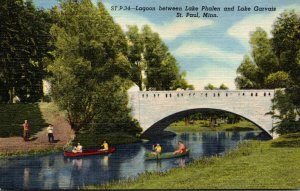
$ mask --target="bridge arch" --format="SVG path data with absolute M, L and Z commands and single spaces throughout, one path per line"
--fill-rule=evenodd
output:
M 262 126 L 251 119 L 248 118 L 240 114 L 225 110 L 212 108 L 194 108 L 196 109 L 191 109 L 180 111 L 170 115 L 162 117 L 162 118 L 150 126 L 147 130 L 143 132 L 143 136 L 148 137 L 153 137 L 157 135 L 158 135 L 171 124 L 179 119 L 181 119 L 187 116 L 197 113 L 202 112 L 215 110 L 216 111 L 221 111 L 226 113 L 230 113 L 241 117 L 249 121 L 254 124 L 259 128 L 270 135 L 271 136 L 272 136 L 269 131 L 265 129 Z

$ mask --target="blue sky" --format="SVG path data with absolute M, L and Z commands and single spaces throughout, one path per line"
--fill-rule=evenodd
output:
M 169 0 L 101 0 L 104 4 L 116 22 L 126 31 L 128 25 L 137 25 L 141 27 L 146 24 L 151 26 L 154 32 L 158 32 L 169 48 L 170 52 L 174 55 L 179 63 L 182 70 L 186 71 L 188 82 L 194 85 L 196 90 L 201 90 L 209 83 L 219 86 L 221 83 L 225 83 L 230 89 L 235 89 L 234 80 L 236 76 L 236 70 L 245 55 L 251 52 L 248 42 L 249 40 L 249 34 L 257 28 L 255 27 L 261 27 L 267 31 L 269 35 L 276 17 L 285 9 L 295 9 L 299 14 L 300 8 L 300 0 L 271 0 L 267 1 L 247 0 Z M 180 18 L 175 16 L 177 11 L 158 11 L 158 6 L 173 6 L 185 8 L 185 6 L 192 6 L 199 7 L 200 18 L 195 18 L 185 17 L 186 11 L 181 11 L 184 16 Z M 219 16 L 215 18 L 202 18 L 201 6 L 213 6 L 222 8 L 219 12 L 208 12 L 215 13 Z M 137 11 L 132 9 L 129 11 L 111 11 L 111 6 L 150 7 L 155 7 L 157 11 Z M 37 7 L 48 8 L 58 3 L 56 0 L 34 0 Z M 254 6 L 265 7 L 276 7 L 276 11 L 253 11 Z M 251 11 L 237 11 L 238 6 L 242 7 L 246 6 L 251 8 Z M 234 5 L 235 10 L 230 12 L 223 11 L 223 7 L 233 7 Z M 94 0 L 95 4 L 98 1 Z

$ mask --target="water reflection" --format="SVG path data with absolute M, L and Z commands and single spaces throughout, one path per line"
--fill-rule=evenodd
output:
M 108 156 L 104 156 L 102 160 L 101 161 L 101 165 L 105 168 L 103 169 L 108 170 L 109 165 L 108 161 L 109 163 L 109 157 Z
M 202 142 L 203 154 L 205 156 L 209 156 L 217 154 L 219 154 L 225 151 L 226 145 L 230 144 L 230 142 L 226 141 L 226 139 L 225 132 L 215 132 L 211 133 L 209 132 L 207 133 L 203 133 L 202 136 L 203 144 Z
M 73 184 L 73 186 L 75 182 L 75 184 L 76 185 L 84 185 L 84 175 L 83 171 L 84 172 L 82 167 L 83 165 L 82 159 L 73 159 L 72 161 L 73 167 L 71 171 L 71 182 L 74 182 Z M 77 187 L 79 186 L 76 186 Z
M 62 153 L 56 153 L 45 156 L 37 157 L 29 157 L 20 159 L 0 160 L 0 188 L 5 189 L 76 189 L 86 185 L 102 184 L 109 181 L 125 179 L 135 177 L 140 173 L 147 171 L 164 171 L 171 168 L 177 167 L 184 168 L 191 160 L 199 158 L 203 156 L 208 156 L 223 153 L 227 150 L 235 147 L 239 140 L 250 139 L 256 136 L 260 132 L 208 132 L 200 133 L 184 133 L 171 138 L 153 140 L 146 143 L 141 143 L 126 145 L 119 145 L 115 153 L 108 155 L 81 157 L 83 158 L 67 158 L 63 157 Z M 157 161 L 145 161 L 144 156 L 145 152 L 151 149 L 154 144 L 159 143 L 163 148 L 163 152 L 170 152 L 177 149 L 179 140 L 183 141 L 191 151 L 190 155 L 183 158 L 176 158 Z
M 28 189 L 29 185 L 29 177 L 30 169 L 26 167 L 25 169 L 24 167 L 24 171 L 23 178 L 24 176 L 23 181 L 23 187 L 24 189 Z
M 82 168 L 82 159 L 73 159 L 72 162 L 76 170 L 81 170 Z
M 185 167 L 185 159 L 184 158 L 180 158 L 179 161 L 178 166 L 182 168 Z
M 240 141 L 241 139 L 240 132 L 238 131 L 233 131 L 231 138 L 231 140 L 236 141 Z

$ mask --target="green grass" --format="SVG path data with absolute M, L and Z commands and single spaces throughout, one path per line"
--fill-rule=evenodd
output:
M 272 147 L 300 147 L 300 132 L 298 133 L 293 133 L 280 136 L 280 138 L 278 139 L 273 140 L 272 145 L 271 143 Z
M 166 130 L 168 130 L 180 133 L 181 132 L 195 132 L 214 131 L 241 131 L 254 130 L 258 130 L 258 127 L 252 123 L 248 121 L 244 120 L 239 122 L 240 123 L 232 124 L 219 124 L 219 126 L 214 128 L 207 127 L 209 126 L 208 122 L 203 120 L 198 120 L 194 121 L 194 124 L 191 124 L 185 125 L 185 122 L 183 121 L 176 122 L 170 125 Z
M 63 148 L 61 147 L 52 147 L 54 148 L 40 149 L 38 150 L 34 149 L 27 151 L 8 152 L 4 152 L 0 153 L 0 159 L 20 158 L 36 155 L 40 156 L 45 155 L 51 153 L 59 152 L 63 151 Z
M 221 124 L 219 128 L 224 130 L 227 131 L 243 131 L 254 130 L 258 130 L 259 128 L 257 126 L 250 122 L 245 120 L 243 120 L 238 123 L 234 124 Z
M 83 188 L 88 189 L 173 189 L 300 189 L 300 148 L 280 148 L 271 146 L 273 143 L 282 141 L 289 138 L 283 137 L 268 142 L 250 141 L 241 143 L 238 148 L 229 153 L 226 153 L 225 156 L 215 156 L 208 158 L 203 158 L 195 161 L 183 168 L 176 168 L 163 172 L 147 172 L 142 174 L 136 179 L 110 183 L 100 186 L 88 186 Z
M 60 111 L 57 105 L 53 102 L 41 102 L 39 103 L 38 103 L 40 110 L 42 114 L 42 116 L 46 123 L 51 124 L 52 124 L 58 119 L 56 118 L 65 117 L 66 119 L 66 112 L 64 111 Z
M 36 133 L 41 130 L 48 125 L 44 119 L 40 110 L 39 104 L 36 103 L 32 104 L 27 104 L 18 103 L 14 104 L 0 104 L 0 137 L 22 136 L 23 134 L 23 124 L 25 119 L 27 119 L 29 124 L 30 135 L 32 135 Z

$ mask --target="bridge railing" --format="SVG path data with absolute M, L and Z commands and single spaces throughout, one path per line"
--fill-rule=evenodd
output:
M 185 97 L 236 97 L 264 97 L 273 98 L 275 90 L 273 89 L 265 89 L 261 90 L 210 90 L 196 91 L 192 90 L 180 91 L 145 91 L 133 92 L 129 92 L 129 95 L 138 95 L 139 98 L 167 98 L 178 97 L 176 98 Z

